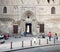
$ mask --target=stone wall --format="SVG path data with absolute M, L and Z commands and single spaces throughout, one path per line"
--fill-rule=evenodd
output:
M 37 28 L 38 25 L 37 24 L 38 24 L 38 21 L 39 23 L 44 23 L 45 24 L 45 33 L 48 33 L 50 30 L 53 34 L 55 32 L 59 33 L 60 32 L 60 30 L 58 26 L 56 27 L 56 25 L 59 25 L 60 24 L 60 22 L 58 22 L 56 21 L 57 23 L 49 21 L 50 19 L 54 19 L 57 18 L 60 19 L 60 0 L 56 0 L 54 2 L 52 0 L 50 0 L 50 3 L 47 2 L 47 0 L 31 0 L 29 1 L 29 0 L 0 0 L 0 18 L 11 18 L 11 19 L 14 19 L 14 21 L 18 22 L 17 21 L 20 21 L 20 25 L 19 25 L 19 32 L 22 32 L 24 29 L 22 29 L 22 31 L 20 31 L 21 28 L 24 28 L 23 25 L 25 22 L 24 23 L 22 19 L 26 19 L 27 16 L 25 16 L 26 11 L 31 11 L 33 13 L 33 16 L 31 17 L 32 23 L 33 25 L 36 25 L 36 27 L 34 26 L 33 31 L 35 31 L 36 33 L 39 33 L 39 29 Z M 51 14 L 51 9 L 52 7 L 55 7 L 55 14 Z M 3 13 L 3 9 L 4 7 L 7 7 L 7 13 Z M 36 19 L 35 24 L 34 22 L 33 19 Z M 0 21 L 0 23 L 3 23 Z M 13 23 L 12 23 L 12 26 L 13 26 Z M 55 30 L 52 30 L 52 29 L 55 29 Z M 53 23 L 53 25 L 51 23 Z M 52 28 L 51 26 L 53 26 Z M 9 25 L 9 24 L 6 24 Z M 2 25 L 5 26 L 5 25 Z M 50 26 L 50 25 L 52 25 Z M 48 25 L 47 24 L 48 24 Z M 50 25 L 49 25 L 50 24 Z M 54 26 L 53 25 L 54 25 Z M 57 27 L 58 27 L 58 28 Z M 35 29 L 35 30 L 34 30 Z

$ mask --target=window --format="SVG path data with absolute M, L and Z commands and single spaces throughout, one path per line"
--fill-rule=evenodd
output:
M 55 1 L 53 0 L 52 0 L 53 2 Z
M 55 14 L 55 7 L 52 7 L 51 10 L 51 14 Z
M 29 18 L 30 18 L 30 16 L 26 17 Z
M 7 7 L 4 7 L 3 9 L 3 13 L 7 13 Z
M 47 0 L 48 3 L 50 3 L 50 0 Z

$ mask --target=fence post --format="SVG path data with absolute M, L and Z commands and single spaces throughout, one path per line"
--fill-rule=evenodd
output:
M 24 46 L 24 42 L 22 40 L 22 48 Z
M 10 49 L 12 49 L 12 41 L 10 44 Z
M 32 46 L 32 39 L 30 42 L 30 46 Z
M 39 38 L 39 46 L 41 42 Z
M 48 43 L 48 38 L 47 40 L 47 45 Z

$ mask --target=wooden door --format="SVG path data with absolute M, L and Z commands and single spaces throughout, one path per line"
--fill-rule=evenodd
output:
M 13 32 L 14 34 L 18 34 L 18 25 L 13 25 Z
M 40 24 L 40 33 L 44 33 L 44 24 Z

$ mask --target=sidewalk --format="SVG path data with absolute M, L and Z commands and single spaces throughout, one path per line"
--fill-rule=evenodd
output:
M 51 41 L 47 41 L 48 37 L 45 38 L 36 38 L 36 43 L 34 43 L 34 37 L 21 37 L 21 38 L 13 38 L 13 37 L 10 37 L 9 40 L 6 40 L 4 44 L 0 44 L 0 50 L 2 52 L 2 51 L 11 51 L 11 50 L 18 50 L 18 49 L 28 49 L 28 48 L 33 48 L 33 47 L 40 47 L 40 46 L 43 47 L 43 46 L 51 46 L 51 45 L 55 45 L 56 44 L 56 45 L 60 45 L 60 36 L 58 40 L 58 42 L 54 42 L 54 39 L 52 38 Z M 11 47 L 11 42 L 12 42 L 12 47 Z M 12 48 L 12 49 L 11 49 Z

